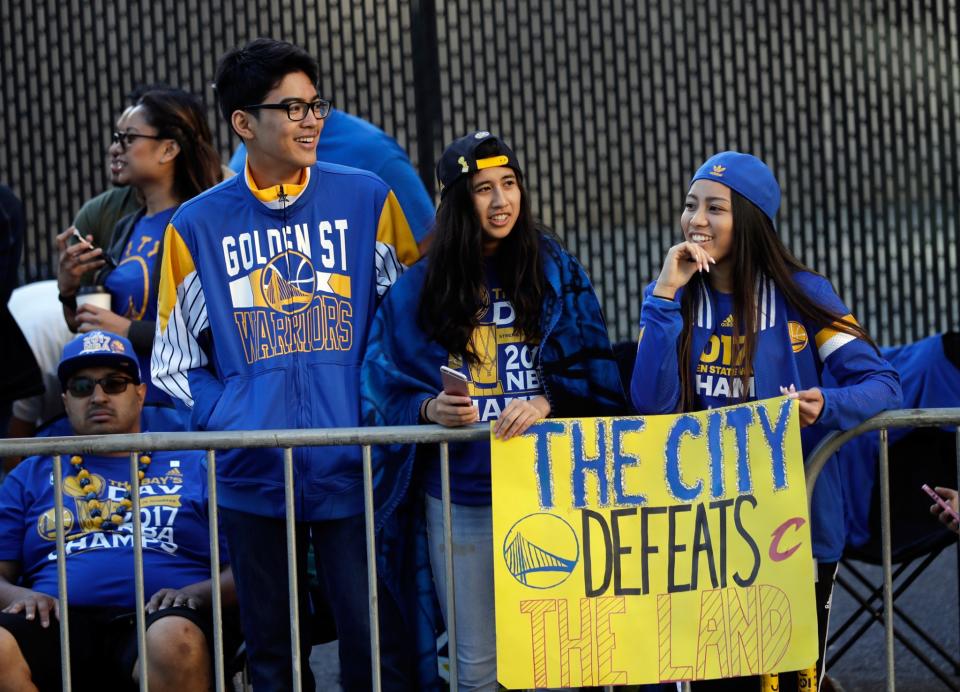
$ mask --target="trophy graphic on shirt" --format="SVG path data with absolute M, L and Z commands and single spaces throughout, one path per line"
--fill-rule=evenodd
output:
M 469 367 L 471 396 L 495 396 L 503 394 L 503 386 L 499 379 L 497 328 L 495 324 L 490 323 L 477 326 L 472 333 L 469 347 L 479 360 L 470 363 Z

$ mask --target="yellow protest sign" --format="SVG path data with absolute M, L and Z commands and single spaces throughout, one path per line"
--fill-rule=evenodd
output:
M 492 441 L 493 522 L 498 678 L 508 688 L 625 684 L 738 676 L 806 668 L 818 658 L 813 566 L 797 409 L 791 400 L 780 398 L 692 414 L 627 418 L 546 420 L 509 442 Z

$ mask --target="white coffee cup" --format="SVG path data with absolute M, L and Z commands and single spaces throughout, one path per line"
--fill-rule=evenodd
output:
M 110 310 L 112 305 L 112 295 L 101 285 L 82 286 L 79 290 L 76 298 L 78 307 L 88 303 L 104 309 Z

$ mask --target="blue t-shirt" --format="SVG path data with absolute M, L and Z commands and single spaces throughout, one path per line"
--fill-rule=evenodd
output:
M 105 285 L 112 298 L 112 310 L 117 314 L 132 320 L 155 320 L 157 312 L 157 296 L 150 291 L 150 279 L 155 264 L 159 259 L 160 244 L 165 230 L 177 207 L 172 207 L 150 216 L 143 215 L 135 225 L 128 242 L 122 253 L 118 266 L 106 278 Z
M 172 207 L 150 216 L 144 215 L 136 222 L 128 242 L 121 255 L 117 268 L 107 275 L 105 286 L 112 298 L 112 311 L 131 320 L 155 320 L 157 315 L 157 294 L 151 291 L 151 278 L 156 262 L 160 261 L 159 251 L 164 232 L 177 207 Z M 137 354 L 142 376 L 148 384 L 148 401 L 169 401 L 168 397 L 154 386 L 149 377 L 150 369 L 150 353 Z
M 718 325 L 709 339 L 705 348 L 694 365 L 694 386 L 699 410 L 717 408 L 757 400 L 754 377 L 749 377 L 747 397 L 743 396 L 743 376 L 742 350 L 738 362 L 734 362 L 733 335 L 733 295 L 712 290 L 715 302 Z M 743 345 L 744 337 L 741 333 L 739 340 Z
M 316 153 L 319 161 L 353 167 L 372 172 L 381 178 L 393 191 L 401 207 L 415 239 L 420 242 L 433 226 L 435 215 L 433 203 L 424 185 L 405 152 L 395 140 L 383 131 L 365 120 L 333 108 L 325 120 L 323 129 L 318 140 Z M 241 143 L 230 160 L 229 167 L 238 174 L 242 173 L 246 159 L 245 145 Z
M 141 513 L 143 532 L 145 594 L 147 598 L 163 587 L 178 588 L 210 579 L 210 559 L 205 458 L 203 452 L 183 451 L 154 453 L 141 487 Z M 63 455 L 63 466 L 68 589 L 70 605 L 135 608 L 132 524 L 130 520 L 117 531 L 107 532 L 81 527 L 88 524 L 90 508 L 81 493 L 69 455 Z M 0 560 L 18 562 L 21 567 L 21 586 L 57 597 L 56 539 L 51 457 L 33 457 L 19 464 L 0 486 Z M 84 455 L 84 466 L 92 475 L 94 488 L 106 516 L 126 494 L 129 478 L 129 456 L 107 457 Z M 221 562 L 227 564 L 226 544 L 220 540 Z
M 496 275 L 488 264 L 485 272 L 488 294 L 488 306 L 471 338 L 472 351 L 480 356 L 478 363 L 466 363 L 460 357 L 451 355 L 446 365 L 467 375 L 469 393 L 478 409 L 480 422 L 487 423 L 497 419 L 513 399 L 531 399 L 544 393 L 536 365 L 538 347 L 524 343 L 522 336 L 514 332 L 516 312 L 504 295 Z M 450 469 L 451 497 L 455 503 L 467 505 L 486 505 L 491 503 L 490 462 L 490 442 L 484 442 L 450 444 Z M 424 481 L 426 491 L 438 499 L 441 495 L 439 457 L 434 448 Z

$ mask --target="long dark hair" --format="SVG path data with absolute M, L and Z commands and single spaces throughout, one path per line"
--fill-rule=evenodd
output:
M 136 105 L 143 107 L 145 120 L 157 130 L 159 136 L 176 140 L 181 150 L 174 161 L 174 194 L 182 203 L 221 181 L 220 157 L 213 145 L 211 131 L 207 122 L 204 108 L 199 99 L 181 89 L 167 88 L 148 91 L 139 98 Z
M 807 267 L 790 252 L 779 238 L 770 219 L 747 199 L 730 189 L 733 222 L 733 236 L 730 257 L 732 261 L 731 273 L 734 278 L 733 313 L 732 363 L 743 365 L 741 399 L 745 399 L 749 392 L 749 381 L 752 374 L 757 337 L 756 292 L 758 277 L 769 277 L 790 304 L 807 320 L 815 324 L 832 325 L 838 330 L 865 340 L 876 349 L 876 344 L 859 324 L 829 310 L 812 300 L 797 284 L 793 276 L 795 272 L 818 273 Z M 678 345 L 681 383 L 681 411 L 695 410 L 695 396 L 691 365 L 691 344 L 698 296 L 703 294 L 705 276 L 696 273 L 686 287 L 681 300 L 681 313 L 686 326 Z
M 484 275 L 483 234 L 469 189 L 469 178 L 460 178 L 446 189 L 438 209 L 433 232 L 434 238 L 426 257 L 427 267 L 418 313 L 418 321 L 422 330 L 451 354 L 461 355 L 473 364 L 479 360 L 470 347 L 470 338 L 488 304 Z M 542 337 L 540 318 L 545 286 L 539 246 L 542 234 L 553 237 L 549 230 L 534 220 L 525 188 L 518 175 L 521 197 L 520 213 L 512 231 L 500 242 L 493 257 L 502 288 L 515 311 L 514 329 L 529 343 L 539 343 Z

